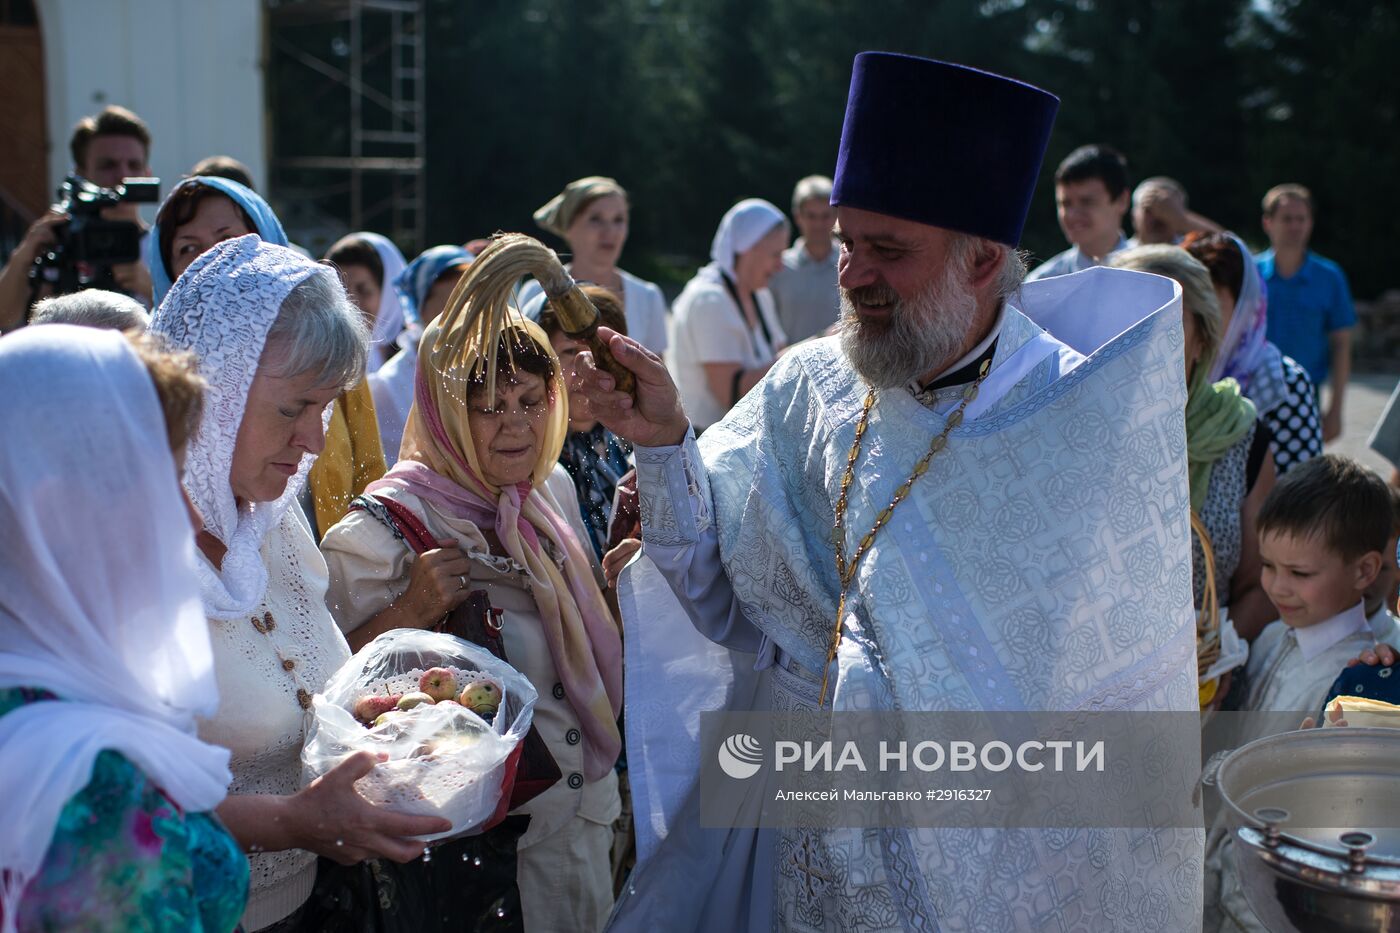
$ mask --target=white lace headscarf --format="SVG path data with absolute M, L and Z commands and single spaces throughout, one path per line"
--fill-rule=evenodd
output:
M 91 779 L 94 760 L 106 748 L 121 753 L 188 813 L 212 810 L 224 799 L 230 780 L 228 751 L 197 739 L 194 719 L 212 715 L 219 705 L 209 633 L 195 577 L 195 547 L 158 398 L 147 368 L 123 336 L 113 331 L 56 324 L 29 328 L 0 339 L 0 507 L 0 689 L 31 687 L 54 692 L 62 702 L 32 702 L 0 717 L 0 910 L 7 933 L 13 928 L 24 887 L 39 872 L 63 808 Z
M 290 291 L 313 274 L 335 275 L 330 269 L 290 249 L 270 244 L 251 234 L 218 244 L 199 257 L 178 279 L 154 315 L 150 331 L 162 335 L 176 347 L 196 352 L 200 370 L 208 384 L 201 427 L 189 447 L 184 486 L 207 528 L 227 549 L 220 570 L 205 560 L 198 561 L 199 582 L 208 617 L 220 619 L 240 618 L 261 605 L 269 577 L 260 552 L 263 540 L 288 509 L 294 507 L 315 457 L 306 455 L 277 501 L 237 504 L 229 479 L 235 442 L 266 339 Z

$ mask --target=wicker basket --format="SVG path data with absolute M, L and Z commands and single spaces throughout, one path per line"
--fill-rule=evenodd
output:
M 1220 612 L 1216 583 L 1216 565 L 1214 549 L 1208 532 L 1198 514 L 1193 510 L 1190 516 L 1191 528 L 1202 548 L 1205 579 L 1201 606 L 1197 607 L 1196 624 L 1196 636 L 1198 667 L 1198 678 L 1204 675 L 1221 656 Z M 1219 683 L 1219 677 L 1200 685 L 1200 701 L 1203 709 L 1214 699 Z

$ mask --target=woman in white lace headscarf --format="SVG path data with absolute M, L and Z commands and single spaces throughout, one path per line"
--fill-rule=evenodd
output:
M 771 203 L 761 199 L 746 199 L 733 206 L 723 217 L 712 242 L 710 263 L 701 268 L 674 303 L 669 353 L 666 360 L 697 433 L 720 420 L 735 403 L 765 375 L 787 343 L 767 283 L 780 268 L 788 237 L 787 217 Z
M 296 501 L 312 462 L 322 448 L 327 405 L 363 373 L 368 335 L 332 269 L 250 235 L 221 243 L 202 255 L 182 274 L 154 316 L 151 330 L 199 356 L 201 373 L 209 383 L 202 426 L 189 451 L 184 488 L 200 518 L 198 579 L 211 630 L 221 706 L 200 728 L 201 737 L 232 750 L 232 794 L 218 812 L 251 855 L 252 879 L 245 928 L 294 928 L 315 880 L 316 853 L 347 863 L 371 856 L 410 861 L 423 846 L 407 838 L 448 828 L 438 819 L 401 816 L 377 809 L 361 798 L 352 783 L 375 763 L 369 754 L 357 755 L 300 791 L 304 722 L 311 697 L 350 654 L 325 605 L 327 570 Z
M 229 785 L 228 751 L 197 739 L 194 720 L 218 707 L 211 650 L 193 573 L 194 543 L 179 489 L 177 460 L 198 414 L 199 384 L 187 364 L 114 332 L 58 324 L 24 329 L 0 341 L 0 539 L 4 542 L 0 570 L 0 927 L 3 931 L 148 929 L 229 931 L 237 924 L 247 894 L 247 865 L 233 840 L 211 814 Z

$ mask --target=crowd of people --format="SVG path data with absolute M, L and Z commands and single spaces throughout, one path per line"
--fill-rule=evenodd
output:
M 529 279 L 497 347 L 476 346 L 452 308 L 482 243 L 432 245 L 411 260 L 379 232 L 347 232 L 318 262 L 294 244 L 242 165 L 212 156 L 171 189 L 143 238 L 143 260 L 112 269 L 117 289 L 52 295 L 30 274 L 66 218 L 58 209 L 34 222 L 0 276 L 0 686 L 0 930 L 498 930 L 705 929 L 886 929 L 936 909 L 945 929 L 976 929 L 978 861 L 901 907 L 883 882 L 856 897 L 851 842 L 793 829 L 724 847 L 723 859 L 765 861 L 740 888 L 668 851 L 631 877 L 646 821 L 634 819 L 628 777 L 633 663 L 618 595 L 629 566 L 661 573 L 686 619 L 741 668 L 770 677 L 774 708 L 947 708 L 930 690 L 999 709 L 1086 702 L 1109 680 L 1067 694 L 1042 665 L 1017 662 L 1027 639 L 1049 660 L 1075 638 L 1026 633 L 1084 615 L 1066 583 L 1008 563 L 1006 508 L 1036 482 L 1064 493 L 1015 535 L 1049 551 L 1088 554 L 1063 542 L 1150 546 L 1160 568 L 1105 560 L 1106 626 L 1114 652 L 1179 673 L 1143 687 L 1144 709 L 1318 710 L 1346 660 L 1400 637 L 1394 615 L 1400 494 L 1376 475 L 1321 448 L 1340 434 L 1355 313 L 1341 268 L 1308 249 L 1315 202 L 1303 185 L 1280 184 L 1262 197 L 1264 253 L 1189 207 L 1184 187 L 1161 175 L 1131 188 L 1126 158 L 1104 144 L 1076 148 L 1055 171 L 1055 205 L 1069 248 L 1027 272 L 1018 238 L 1054 114 L 1053 96 L 1018 82 L 938 62 L 868 53 L 858 58 L 836 176 L 798 180 L 788 210 L 748 197 L 720 215 L 707 262 L 675 297 L 621 268 L 632 203 L 619 181 L 595 175 L 570 182 L 533 215 L 599 313 L 603 342 L 639 383 L 625 396 Z M 447 826 L 368 803 L 354 784 L 377 763 L 363 752 L 307 784 L 300 760 L 312 698 L 353 654 L 387 631 L 431 628 L 480 590 L 503 612 L 506 655 L 539 692 L 533 718 L 561 778 L 480 839 L 445 843 L 434 857 L 418 839 Z M 152 137 L 135 113 L 111 106 L 74 130 L 73 171 L 103 187 L 147 173 Z M 1177 895 L 1169 914 L 1206 916 L 1209 930 L 1258 929 L 1214 833 L 1201 889 Z M 985 93 L 1023 129 L 1009 156 L 995 126 L 947 100 Z M 827 853 L 828 887 L 804 893 L 787 855 L 810 842 Z M 1207 678 L 1188 642 L 1250 646 Z M 428 348 L 447 340 L 469 347 L 465 381 L 431 363 Z M 882 848 L 914 853 L 911 870 L 933 879 L 942 838 Z M 944 589 L 957 590 L 978 638 L 957 646 Z M 963 140 L 931 167 L 917 148 L 923 137 Z M 436 546 L 410 548 L 400 522 L 412 514 Z M 1074 372 L 1078 383 L 1042 412 L 1033 400 Z M 1191 866 L 1193 836 L 1171 832 L 1165 850 Z M 958 430 L 998 418 L 1000 440 Z M 996 457 L 1039 451 L 1037 461 L 994 468 Z M 1036 927 L 1010 900 L 1007 930 Z M 902 139 L 907 107 L 930 126 Z M 1147 616 L 1161 637 L 1125 627 Z

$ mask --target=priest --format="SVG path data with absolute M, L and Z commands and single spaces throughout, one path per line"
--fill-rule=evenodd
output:
M 633 397 L 585 359 L 574 385 L 605 426 L 636 444 L 644 556 L 624 573 L 628 739 L 640 862 L 612 920 L 614 930 L 1184 930 L 1200 925 L 1202 835 L 1197 829 L 1039 829 L 699 830 L 694 809 L 695 722 L 701 709 L 1092 711 L 1192 711 L 1197 701 L 1190 553 L 1180 287 L 1163 278 L 1102 268 L 1026 285 L 1018 243 L 1059 101 L 1039 88 L 967 67 L 900 55 L 864 52 L 856 57 L 834 179 L 842 311 L 840 335 L 798 346 L 697 442 L 661 361 L 629 339 L 604 333 L 615 356 L 637 376 Z M 684 631 L 659 610 L 658 579 L 684 616 Z

